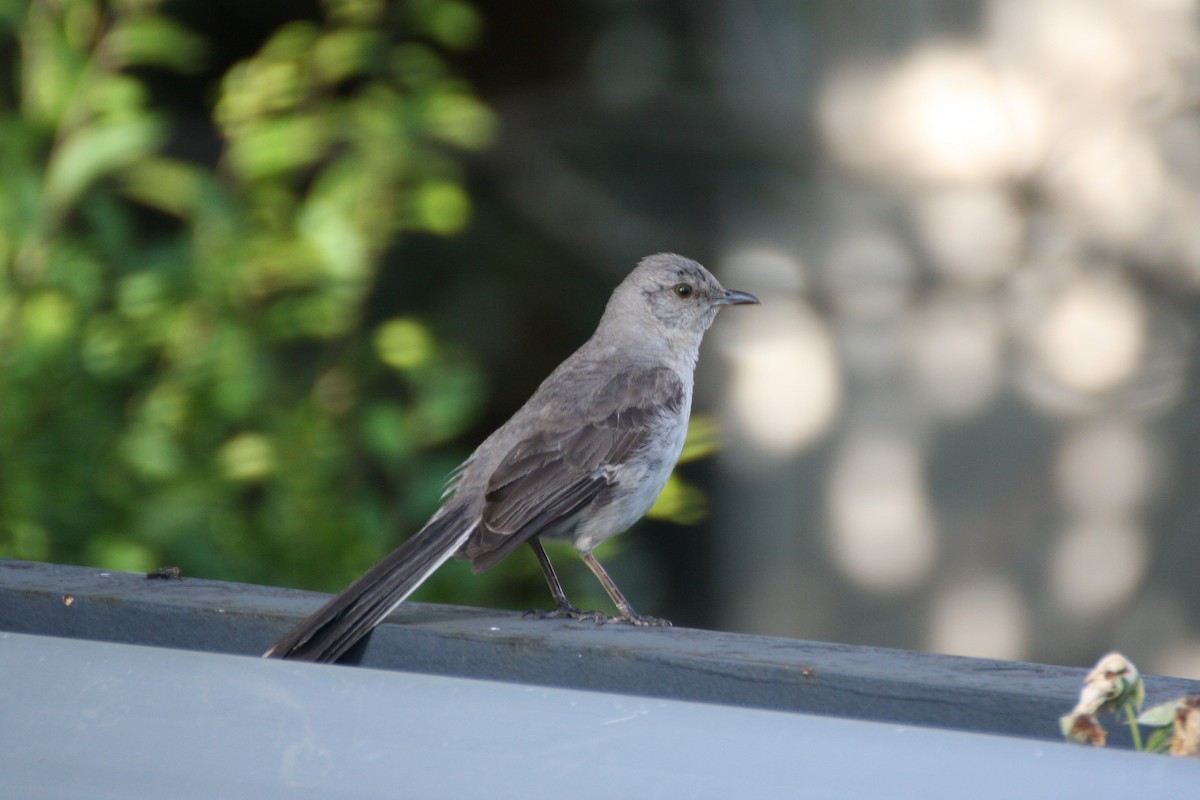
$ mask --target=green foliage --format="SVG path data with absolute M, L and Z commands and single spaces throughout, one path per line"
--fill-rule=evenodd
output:
M 16 79 L 0 93 L 0 556 L 88 563 L 124 570 L 179 563 L 190 574 L 338 588 L 430 512 L 455 457 L 437 449 L 474 422 L 485 390 L 473 361 L 421 317 L 370 320 L 365 306 L 389 247 L 407 231 L 454 235 L 471 215 L 456 154 L 487 145 L 495 129 L 492 114 L 453 73 L 443 53 L 468 46 L 479 36 L 480 20 L 472 6 L 453 0 L 414 0 L 398 5 L 360 0 L 327 0 L 324 20 L 286 24 L 212 87 L 212 126 L 222 146 L 217 164 L 180 160 L 163 149 L 180 124 L 153 103 L 147 76 L 201 71 L 210 47 L 152 0 L 62 0 L 56 3 L 5 3 L 0 10 L 0 56 Z

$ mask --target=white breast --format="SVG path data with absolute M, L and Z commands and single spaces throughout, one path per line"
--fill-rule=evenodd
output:
M 608 477 L 617 487 L 617 496 L 610 503 L 589 508 L 584 514 L 574 532 L 573 545 L 582 552 L 589 552 L 602 541 L 627 529 L 640 519 L 654 503 L 672 472 L 682 450 L 687 430 L 689 398 L 683 407 L 684 413 L 668 419 L 664 418 L 651 441 L 641 453 L 610 473 Z

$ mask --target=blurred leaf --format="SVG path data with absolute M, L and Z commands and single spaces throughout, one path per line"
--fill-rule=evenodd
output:
M 105 266 L 96 252 L 80 247 L 77 243 L 59 239 L 49 250 L 47 263 L 41 277 L 43 286 L 58 288 L 68 295 L 81 312 L 85 313 L 92 310 L 100 302 L 105 291 Z
M 161 310 L 167 300 L 167 284 L 163 275 L 154 271 L 142 271 L 125 276 L 117 283 L 116 302 L 118 311 L 126 317 L 137 319 L 143 319 Z
M 352 295 L 329 292 L 313 292 L 280 298 L 272 304 L 266 317 L 269 328 L 275 338 L 284 341 L 299 338 L 329 339 L 343 335 L 355 324 L 358 311 L 358 298 Z
M 325 371 L 316 381 L 312 390 L 313 401 L 322 412 L 331 417 L 342 416 L 349 412 L 357 405 L 359 394 L 359 385 L 353 373 L 345 366 L 336 366 Z
M 88 548 L 88 559 L 89 563 L 110 569 L 129 572 L 147 572 L 159 566 L 157 557 L 151 549 L 140 543 L 128 538 L 105 537 L 94 540 Z
M 254 181 L 288 172 L 312 164 L 322 156 L 330 140 L 331 132 L 328 119 L 313 115 L 277 118 L 264 120 L 241 132 L 230 143 L 229 155 L 231 167 L 245 180 Z
M 63 14 L 63 29 L 67 43 L 74 51 L 85 52 L 102 37 L 104 28 L 107 23 L 106 10 L 100 0 L 71 0 L 67 2 L 42 4 Z
M 270 38 L 260 53 L 260 57 L 270 60 L 282 61 L 287 60 L 303 61 L 311 57 L 320 35 L 320 29 L 312 22 L 305 20 L 298 20 L 283 25 Z
M 144 86 L 138 81 L 130 76 L 118 74 L 104 74 L 90 79 L 86 86 L 86 97 L 88 108 L 95 114 L 97 122 L 111 124 L 144 118 L 147 95 Z
M 323 4 L 326 8 L 330 18 L 335 21 L 348 24 L 363 25 L 377 25 L 383 21 L 383 14 L 387 6 L 385 0 L 324 0 Z
M 97 316 L 89 320 L 84 336 L 80 355 L 84 368 L 93 375 L 102 379 L 108 379 L 128 374 L 139 365 L 139 360 L 136 346 L 131 340 L 130 333 L 124 324 L 110 316 Z
M 261 399 L 266 384 L 271 380 L 272 376 L 264 371 L 258 356 L 258 349 L 248 332 L 228 322 L 217 330 L 211 343 L 212 354 L 211 387 L 216 413 L 229 420 L 240 420 L 250 414 Z
M 358 29 L 340 29 L 326 33 L 317 41 L 313 53 L 314 67 L 327 83 L 337 83 L 360 74 L 374 72 L 385 62 L 388 51 L 388 44 L 381 31 Z
M 416 426 L 421 442 L 427 445 L 444 441 L 462 433 L 467 424 L 477 413 L 482 400 L 482 377 L 474 366 L 463 362 L 455 363 L 446 357 L 441 363 L 418 373 L 418 402 L 415 410 Z
M 396 459 L 411 453 L 415 443 L 411 434 L 408 415 L 401 407 L 391 403 L 376 403 L 367 408 L 362 417 L 362 435 L 367 446 L 379 456 L 389 459 Z
M 446 143 L 468 150 L 482 149 L 492 143 L 496 127 L 496 120 L 490 109 L 473 96 L 458 92 L 443 92 L 431 97 L 427 110 L 428 122 L 435 136 Z
M 269 438 L 259 433 L 248 432 L 239 434 L 223 444 L 218 452 L 218 460 L 222 474 L 229 480 L 241 482 L 259 481 L 274 473 L 276 460 L 274 448 Z
M 427 86 L 443 79 L 447 73 L 445 63 L 437 53 L 425 45 L 418 43 L 404 43 L 393 48 L 391 59 L 391 70 L 397 81 L 409 87 L 418 87 Z
M 374 338 L 375 349 L 381 361 L 395 369 L 404 370 L 416 368 L 428 362 L 434 353 L 434 341 L 427 328 L 415 320 L 402 318 L 397 318 L 385 322 L 377 328 Z
M 716 452 L 720 446 L 720 428 L 714 418 L 708 415 L 696 414 L 690 418 L 689 424 L 683 448 L 678 463 L 682 464 L 704 458 Z
M 54 347 L 62 344 L 73 334 L 77 319 L 76 308 L 70 298 L 58 291 L 42 291 L 27 297 L 22 305 L 21 314 L 22 337 L 27 344 L 36 348 Z
M 707 514 L 707 500 L 703 491 L 685 482 L 676 474 L 672 474 L 652 507 L 647 513 L 648 518 L 661 520 L 683 525 L 694 525 L 703 520 Z
M 17 24 L 27 12 L 29 0 L 0 0 L 0 33 L 5 33 Z
M 423 228 L 440 235 L 450 235 L 458 232 L 467 224 L 470 213 L 470 201 L 464 190 L 457 184 L 446 181 L 431 181 L 421 186 L 417 191 L 415 199 L 415 210 L 418 224 Z
M 35 3 L 30 5 L 21 38 L 23 57 L 20 71 L 22 110 L 31 122 L 40 126 L 53 127 L 61 118 L 73 97 L 75 89 L 82 77 L 86 63 L 67 43 L 64 31 L 53 14 L 51 4 Z
M 350 281 L 361 281 L 368 277 L 372 268 L 371 250 L 357 219 L 358 202 L 363 182 L 361 164 L 358 169 L 328 169 L 314 185 L 297 219 L 300 235 L 310 244 L 324 266 L 324 270 L 330 277 Z
M 1176 701 L 1172 701 L 1154 706 L 1142 712 L 1137 719 L 1138 724 L 1154 727 L 1158 727 L 1172 725 L 1176 718 L 1178 705 Z
M 284 29 L 272 39 L 259 55 L 235 65 L 226 75 L 221 84 L 221 94 L 214 112 L 216 121 L 224 128 L 227 135 L 236 136 L 242 127 L 269 116 L 294 111 L 309 92 L 311 81 L 305 74 L 299 59 L 318 33 L 308 24 L 293 24 Z
M 190 398 L 188 393 L 178 382 L 166 381 L 155 386 L 144 398 L 140 412 L 140 417 L 145 424 L 175 433 L 184 432 L 189 418 L 189 408 Z
M 123 170 L 119 177 L 121 189 L 125 195 L 152 208 L 180 217 L 195 209 L 200 200 L 203 189 L 204 176 L 198 168 L 175 160 L 149 157 L 140 160 Z
M 207 48 L 203 40 L 181 25 L 166 17 L 156 14 L 144 14 L 121 19 L 108 34 L 109 45 L 118 66 L 153 66 L 166 67 L 179 72 L 194 72 L 202 66 Z
M 1159 727 L 1154 730 L 1146 740 L 1145 751 L 1151 753 L 1163 753 L 1169 750 L 1173 736 L 1173 726 Z
M 7 558 L 12 558 L 35 561 L 45 561 L 51 550 L 51 538 L 44 527 L 28 520 L 19 520 L 3 527 L 8 528 L 9 538 L 7 542 L 0 540 L 0 552 Z
M 422 20 L 424 28 L 433 39 L 450 49 L 465 49 L 474 45 L 478 40 L 482 32 L 483 24 L 481 17 L 474 7 L 457 0 L 416 0 L 412 5 L 414 14 Z
M 183 467 L 183 455 L 177 442 L 168 430 L 160 426 L 152 425 L 140 425 L 127 430 L 122 436 L 119 445 L 120 452 L 125 462 L 143 478 L 159 481 L 171 479 L 180 473 Z
M 175 547 L 195 547 L 193 541 L 209 534 L 209 523 L 216 494 L 208 483 L 186 479 L 169 484 L 141 499 L 134 515 L 135 519 L 130 528 L 130 533 L 136 533 L 137 540 L 157 552 L 166 552 Z
M 157 148 L 163 137 L 162 125 L 154 117 L 144 116 L 140 118 L 117 123 L 86 126 L 74 132 L 52 155 L 48 164 L 44 197 L 49 208 L 61 212 L 73 204 L 92 182 L 120 167 L 127 166 Z

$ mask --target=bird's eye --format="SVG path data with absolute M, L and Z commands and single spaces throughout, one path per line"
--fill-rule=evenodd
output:
M 676 296 L 682 299 L 686 299 L 692 296 L 694 290 L 692 286 L 684 281 L 673 286 L 673 291 Z

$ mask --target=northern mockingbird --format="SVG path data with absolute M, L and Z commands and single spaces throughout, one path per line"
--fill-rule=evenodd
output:
M 693 390 L 693 375 L 703 335 L 722 306 L 759 303 L 750 293 L 726 290 L 701 264 L 673 253 L 647 256 L 614 291 L 592 337 L 552 372 L 514 416 L 487 438 L 455 472 L 442 505 L 424 527 L 342 592 L 276 642 L 264 656 L 314 661 L 335 661 L 362 638 L 453 554 L 470 560 L 475 573 L 488 569 L 524 543 L 533 548 L 557 606 L 536 615 L 660 626 L 670 622 L 637 614 L 592 553 L 596 545 L 630 527 L 653 505 L 684 447 Z M 614 618 L 571 606 L 540 542 L 540 537 L 569 537 L 581 558 L 601 582 L 619 612 Z

